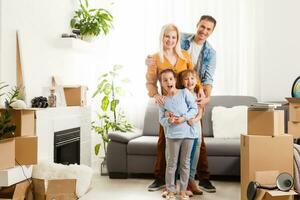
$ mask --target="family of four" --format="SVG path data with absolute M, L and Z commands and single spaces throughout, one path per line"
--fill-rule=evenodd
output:
M 207 15 L 203 15 L 197 24 L 197 30 L 195 34 L 180 33 L 177 27 L 172 24 L 168 24 L 162 27 L 160 38 L 160 47 L 159 52 L 146 58 L 146 63 L 148 67 L 146 77 L 146 85 L 149 96 L 154 98 L 159 107 L 159 118 L 160 126 L 155 167 L 155 180 L 148 188 L 149 191 L 154 191 L 166 187 L 163 191 L 162 196 L 168 199 L 175 199 L 176 191 L 176 176 L 180 174 L 180 197 L 185 200 L 194 194 L 202 194 L 201 188 L 208 192 L 215 192 L 216 190 L 209 180 L 208 163 L 206 150 L 201 127 L 201 119 L 204 112 L 205 105 L 210 101 L 214 72 L 216 67 L 216 52 L 206 40 L 212 33 L 216 25 L 216 20 L 212 17 Z M 199 180 L 199 188 L 195 181 L 196 172 Z M 160 83 L 160 92 L 157 86 L 158 80 Z

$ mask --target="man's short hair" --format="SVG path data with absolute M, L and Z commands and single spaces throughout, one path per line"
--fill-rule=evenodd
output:
M 215 27 L 217 22 L 216 22 L 215 18 L 211 17 L 213 16 L 207 15 L 202 15 L 199 21 L 197 25 L 201 22 L 200 21 L 205 20 L 212 22 L 214 25 L 214 29 Z

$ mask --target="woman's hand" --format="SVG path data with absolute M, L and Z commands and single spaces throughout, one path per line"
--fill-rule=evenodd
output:
M 165 98 L 167 97 L 157 94 L 155 95 L 154 96 L 155 101 L 159 106 L 163 106 L 165 102 Z
M 148 55 L 146 59 L 145 60 L 145 64 L 148 66 L 154 66 L 156 64 L 155 60 L 153 56 Z

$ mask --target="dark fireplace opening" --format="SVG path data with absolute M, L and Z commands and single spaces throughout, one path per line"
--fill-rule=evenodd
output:
M 54 162 L 68 165 L 69 164 L 80 164 L 80 128 L 78 127 L 76 128 L 68 129 L 54 133 Z

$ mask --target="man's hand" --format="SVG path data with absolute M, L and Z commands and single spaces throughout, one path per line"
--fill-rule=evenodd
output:
M 148 66 L 154 66 L 156 64 L 155 61 L 154 57 L 149 55 L 148 55 L 146 59 L 145 60 L 145 64 Z
M 203 90 L 200 90 L 198 94 L 197 103 L 197 105 L 201 107 L 202 108 L 204 108 L 209 101 L 210 101 L 210 97 L 206 96 Z
M 155 101 L 159 106 L 163 106 L 165 102 L 165 98 L 167 97 L 157 94 L 155 95 L 154 96 Z

